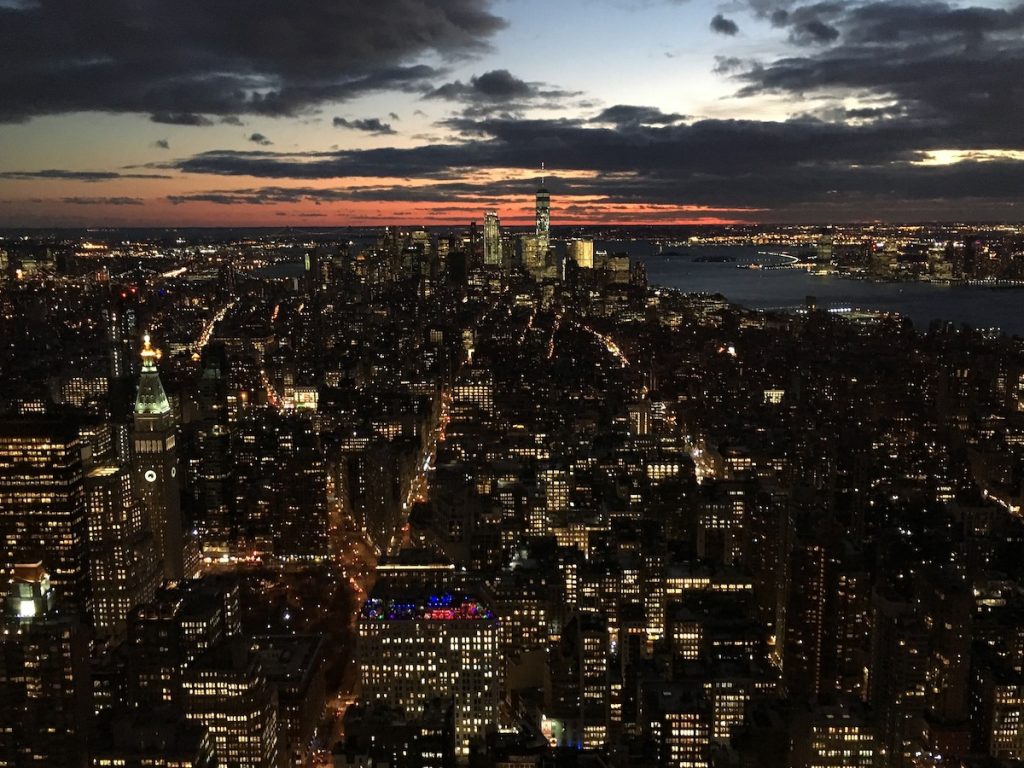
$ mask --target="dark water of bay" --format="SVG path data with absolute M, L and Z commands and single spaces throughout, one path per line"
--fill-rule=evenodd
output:
M 628 253 L 646 263 L 650 283 L 690 292 L 720 293 L 731 302 L 754 308 L 791 308 L 803 305 L 807 296 L 815 296 L 820 306 L 829 308 L 848 307 L 897 312 L 910 319 L 918 330 L 925 330 L 933 320 L 944 320 L 979 328 L 998 328 L 1007 334 L 1024 336 L 1024 288 L 1001 288 L 941 285 L 921 282 L 874 282 L 831 276 L 815 276 L 803 270 L 740 269 L 736 265 L 750 262 L 777 263 L 783 259 L 762 255 L 758 252 L 787 252 L 777 247 L 685 247 L 675 254 L 659 254 L 655 245 L 648 241 L 595 243 L 595 248 Z M 694 259 L 721 256 L 735 257 L 735 262 L 707 262 Z

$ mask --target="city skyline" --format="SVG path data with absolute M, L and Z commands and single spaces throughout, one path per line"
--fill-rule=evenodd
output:
M 60 0 L 3 0 L 0 4 L 0 78 L 6 98 L 0 109 L 0 226 L 320 226 L 458 223 L 494 209 L 508 226 L 526 226 L 534 215 L 528 199 L 546 163 L 556 224 L 1016 220 L 1020 182 L 1024 6 L 1018 3 L 860 2 L 585 0 L 566 2 L 459 0 L 441 7 L 419 0 L 391 0 L 367 7 L 322 0 L 297 11 L 290 3 L 140 6 L 115 0 L 83 7 Z

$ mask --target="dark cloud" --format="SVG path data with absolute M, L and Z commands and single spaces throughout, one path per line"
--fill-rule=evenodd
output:
M 539 92 L 538 86 L 515 77 L 507 69 L 489 71 L 481 75 L 472 77 L 468 83 L 457 81 L 445 84 L 426 94 L 426 98 L 432 98 L 459 101 L 492 101 L 505 102 L 533 97 Z
M 154 142 L 154 147 L 161 149 L 170 149 L 170 145 L 168 139 L 159 139 Z
M 467 169 L 535 169 L 543 159 L 556 158 L 567 178 L 548 180 L 553 193 L 567 203 L 581 194 L 614 204 L 709 205 L 724 209 L 763 208 L 756 218 L 791 219 L 812 216 L 815 209 L 843 220 L 880 217 L 897 210 L 965 211 L 953 201 L 971 199 L 972 211 L 993 210 L 1024 194 L 1024 162 L 978 159 L 945 167 L 921 164 L 926 149 L 943 148 L 947 141 L 940 127 L 926 126 L 908 132 L 906 117 L 861 122 L 829 122 L 808 118 L 785 121 L 702 120 L 691 123 L 650 125 L 562 119 L 542 120 L 504 119 L 466 120 L 465 131 L 474 130 L 474 139 L 415 147 L 299 153 L 216 151 L 189 157 L 174 166 L 187 172 L 284 180 L 369 179 L 369 186 L 323 191 L 311 188 L 293 189 L 281 185 L 178 197 L 176 203 L 191 200 L 228 204 L 293 201 L 297 198 L 327 200 L 473 202 L 479 205 L 493 197 L 530 195 L 530 182 L 465 183 Z M 393 186 L 372 184 L 372 178 L 423 179 L 427 184 Z
M 223 124 L 231 125 L 236 126 L 245 126 L 241 119 L 236 116 L 232 115 L 228 115 L 221 118 L 219 122 Z
M 757 62 L 737 57 L 715 55 L 715 63 L 712 71 L 717 74 L 726 75 L 734 74 L 744 72 L 753 69 L 758 66 Z
M 827 23 L 818 19 L 812 19 L 793 26 L 791 33 L 791 41 L 800 44 L 825 44 L 833 42 L 839 38 L 840 34 L 839 30 Z
M 400 119 L 399 115 L 395 112 L 390 112 L 389 114 L 389 118 L 393 121 L 400 121 Z
M 770 9 L 764 5 L 758 5 L 755 9 L 762 18 L 768 18 L 772 26 L 789 29 L 789 41 L 797 45 L 822 45 L 832 43 L 840 37 L 840 31 L 830 23 L 844 14 L 850 3 L 823 0 L 819 2 L 805 5 L 786 4 L 790 7 L 777 7 Z
M 670 125 L 684 120 L 686 116 L 676 113 L 666 113 L 656 108 L 650 107 L 627 105 L 616 105 L 605 109 L 590 121 L 596 123 L 607 123 L 620 126 L 663 125 Z
M 841 33 L 839 44 L 807 55 L 787 57 L 733 74 L 745 83 L 740 95 L 769 92 L 795 96 L 839 97 L 865 95 L 894 102 L 906 117 L 905 130 L 912 132 L 920 143 L 939 135 L 945 148 L 1020 148 L 1022 141 L 1020 125 L 1024 124 L 1024 3 L 1000 9 L 953 6 L 939 2 L 874 2 L 857 5 L 819 5 L 791 8 L 787 24 L 793 26 L 795 19 L 827 16 L 829 24 Z
M 739 28 L 736 22 L 723 16 L 722 14 L 717 14 L 711 19 L 710 26 L 711 30 L 717 33 L 729 36 L 734 36 L 739 32 Z
M 82 205 L 89 206 L 105 205 L 122 206 L 139 206 L 144 205 L 144 200 L 132 197 L 65 197 L 60 201 L 66 204 Z
M 426 90 L 426 81 L 440 74 L 422 61 L 462 57 L 486 50 L 489 38 L 505 24 L 490 11 L 490 0 L 375 0 L 369 3 L 310 0 L 302 3 L 300 13 L 289 0 L 180 0 L 176 2 L 139 2 L 135 0 L 38 0 L 14 6 L 0 4 L 0 121 L 24 120 L 34 115 L 89 110 L 150 113 L 158 122 L 194 125 L 202 118 L 250 114 L 295 115 L 328 101 L 343 100 L 368 91 L 383 89 Z
M 256 132 L 248 136 L 248 141 L 257 144 L 261 146 L 268 146 L 273 144 L 273 142 L 267 138 L 264 134 Z
M 487 72 L 481 75 L 472 77 L 467 83 L 460 81 L 449 82 L 426 93 L 423 98 L 459 102 L 465 105 L 461 116 L 470 118 L 489 117 L 503 110 L 509 116 L 519 114 L 531 107 L 541 107 L 558 108 L 564 99 L 581 94 L 550 87 L 542 83 L 525 81 L 512 75 L 508 70 L 501 69 Z
M 189 112 L 170 112 L 160 111 L 152 114 L 150 118 L 153 122 L 182 126 L 203 127 L 212 125 L 213 121 L 203 115 Z
M 351 120 L 339 117 L 335 117 L 333 120 L 334 127 L 360 131 L 380 135 L 396 134 L 390 124 L 383 122 L 378 118 L 355 119 Z
M 79 171 L 59 169 L 46 169 L 35 171 L 12 171 L 0 172 L 0 178 L 15 180 L 63 180 L 93 182 L 99 182 L 117 179 L 166 179 L 171 177 L 163 174 L 141 173 L 124 173 L 109 171 Z

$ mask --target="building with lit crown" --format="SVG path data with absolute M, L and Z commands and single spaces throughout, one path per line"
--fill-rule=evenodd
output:
M 361 672 L 362 694 L 365 701 L 401 708 L 408 718 L 421 717 L 428 700 L 438 696 L 453 697 L 455 754 L 461 760 L 468 758 L 471 741 L 497 724 L 500 671 L 498 620 L 488 598 L 477 592 L 466 590 L 438 592 L 379 582 L 362 608 L 358 621 L 357 663 Z
M 148 513 L 148 526 L 154 537 L 157 556 L 162 563 L 165 578 L 175 580 L 184 577 L 184 540 L 182 528 L 175 422 L 170 403 L 163 388 L 156 365 L 161 355 L 160 351 L 153 348 L 147 334 L 142 351 L 142 366 L 134 412 L 133 450 L 135 485 Z

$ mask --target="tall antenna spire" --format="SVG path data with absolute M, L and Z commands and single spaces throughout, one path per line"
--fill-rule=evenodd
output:
M 541 177 L 541 186 L 543 187 L 545 183 L 546 179 L 545 164 L 542 160 L 541 167 L 542 174 Z

